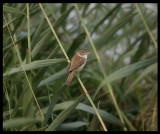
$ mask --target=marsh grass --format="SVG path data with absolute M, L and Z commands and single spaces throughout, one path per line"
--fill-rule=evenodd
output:
M 111 131 L 148 131 L 157 130 L 157 39 L 157 4 L 151 4 L 155 9 L 148 8 L 147 4 L 102 4 L 98 3 L 92 4 L 45 4 L 21 3 L 23 4 L 9 3 L 4 3 L 3 6 L 3 131 L 41 131 L 39 130 L 49 131 L 74 130 L 79 131 L 102 131 L 106 130 Z M 66 69 L 67 65 L 71 58 L 79 49 L 85 49 L 90 52 L 86 66 L 80 74 L 80 78 L 75 76 L 70 86 L 66 86 L 65 83 L 68 73 Z

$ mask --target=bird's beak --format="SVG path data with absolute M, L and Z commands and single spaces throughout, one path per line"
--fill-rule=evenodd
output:
M 87 52 L 87 55 L 91 53 L 89 52 Z

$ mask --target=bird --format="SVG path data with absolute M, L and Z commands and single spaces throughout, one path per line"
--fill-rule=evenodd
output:
M 80 71 L 82 70 L 86 63 L 88 54 L 90 54 L 90 52 L 86 52 L 85 50 L 81 50 L 79 51 L 72 57 L 71 61 L 68 66 L 67 68 L 69 72 L 69 73 L 68 77 L 66 81 L 66 85 L 69 85 L 71 83 L 73 76 L 75 72 L 79 74 Z

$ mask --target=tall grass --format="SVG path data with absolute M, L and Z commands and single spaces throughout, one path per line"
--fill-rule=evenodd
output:
M 4 3 L 3 6 L 3 131 L 61 131 L 69 130 L 84 131 L 102 131 L 106 130 L 111 131 L 150 131 L 157 130 L 157 49 L 157 4 L 118 4 L 114 3 L 106 4 L 99 3 L 89 4 L 74 4 L 62 3 L 57 4 L 11 3 Z M 66 69 L 69 62 L 73 55 L 80 49 L 84 49 L 90 52 L 86 66 L 80 73 L 80 78 L 75 75 L 73 81 L 69 86 L 65 85 L 68 73 Z M 147 5 L 153 6 L 153 9 Z M 144 113 L 148 113 L 145 117 Z

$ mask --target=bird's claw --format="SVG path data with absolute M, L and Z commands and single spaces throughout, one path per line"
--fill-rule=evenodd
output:
M 77 77 L 80 78 L 79 72 L 78 74 L 77 72 Z

